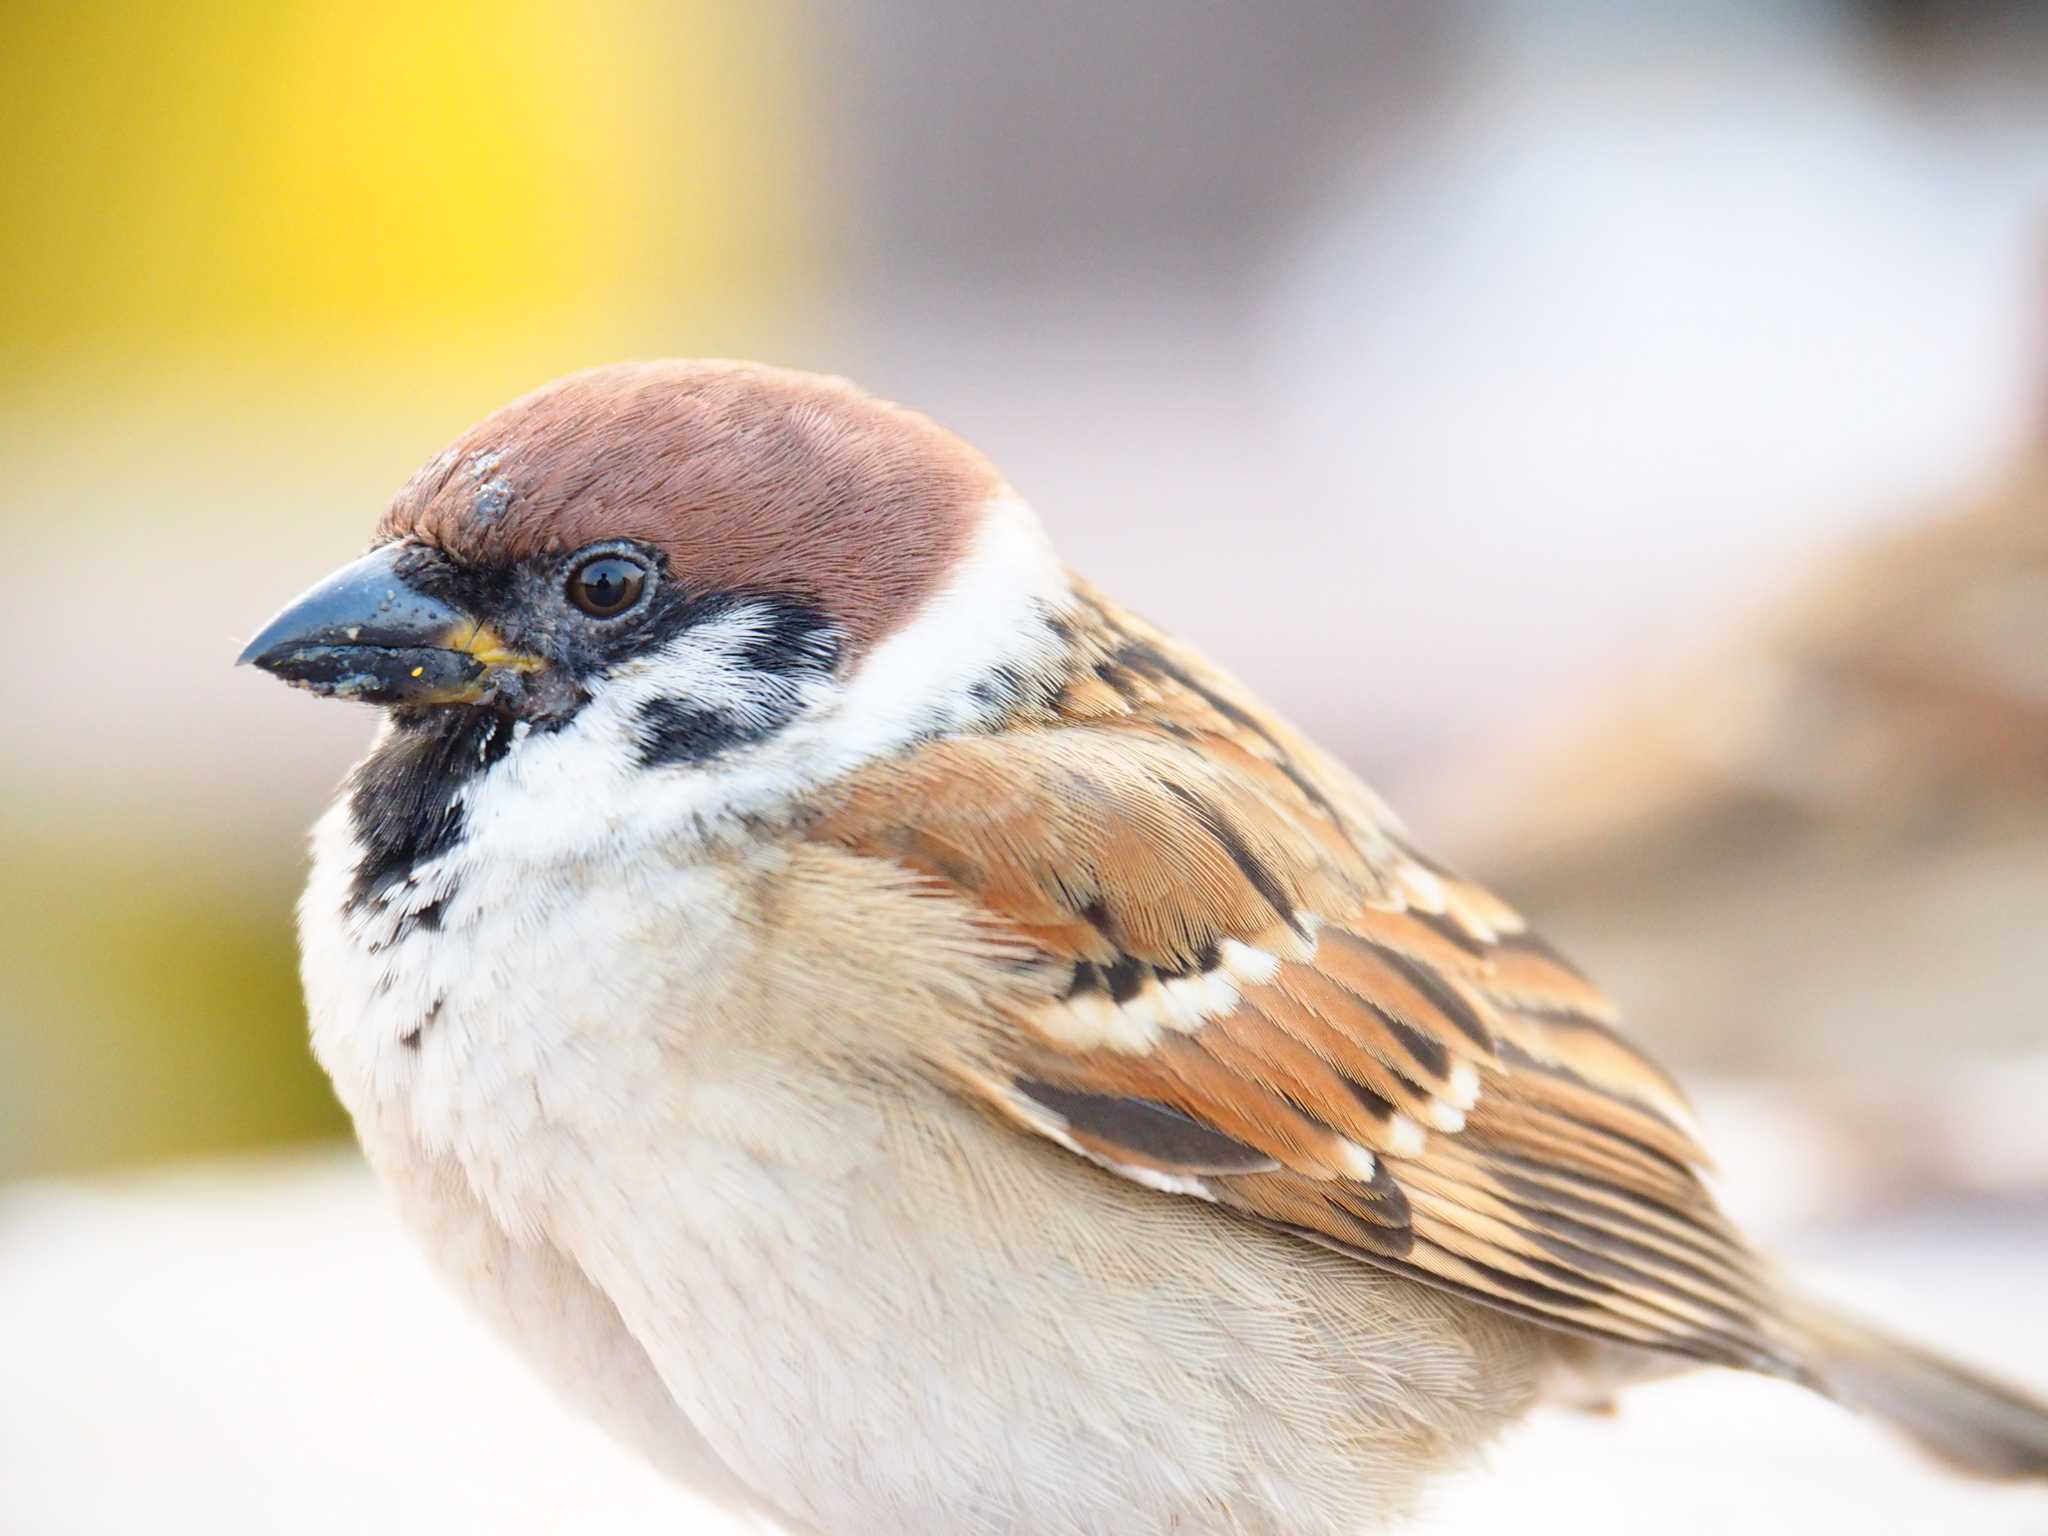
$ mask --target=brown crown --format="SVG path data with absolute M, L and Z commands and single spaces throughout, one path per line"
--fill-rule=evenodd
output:
M 843 380 L 744 363 L 667 361 L 613 365 L 560 379 L 504 407 L 465 433 L 402 488 L 379 523 L 378 537 L 419 539 L 468 562 L 501 563 L 573 550 L 605 539 L 635 539 L 665 550 L 673 576 L 695 590 L 777 590 L 802 595 L 839 623 L 856 653 L 902 624 L 941 582 L 961 554 L 1000 478 L 981 454 L 924 416 L 865 394 Z

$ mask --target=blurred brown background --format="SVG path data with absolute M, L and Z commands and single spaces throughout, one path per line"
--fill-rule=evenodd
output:
M 562 370 L 629 355 L 740 354 L 846 373 L 935 414 L 984 446 L 1033 500 L 1077 567 L 1214 652 L 1380 783 L 1430 844 L 1502 882 L 1620 993 L 1639 1029 L 1684 1068 L 1864 1069 L 1900 1086 L 1965 1052 L 2048 1047 L 2048 981 L 2035 934 L 2048 901 L 2048 501 L 2040 459 L 2048 192 L 2048 33 L 2022 5 L 1460 3 L 960 6 L 948 0 L 308 6 L 200 0 L 190 6 L 11 6 L 0 88 L 0 513 L 16 579 L 0 612 L 7 731 L 0 915 L 0 1179 L 342 1134 L 303 1041 L 289 924 L 304 831 L 371 723 L 228 667 L 241 636 L 359 543 L 385 496 L 468 421 Z

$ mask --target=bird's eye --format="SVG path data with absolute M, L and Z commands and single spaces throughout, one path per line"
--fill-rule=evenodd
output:
M 643 592 L 646 576 L 644 568 L 633 560 L 617 555 L 602 555 L 587 561 L 576 568 L 569 578 L 567 592 L 571 601 L 584 613 L 597 618 L 616 617 L 634 606 Z

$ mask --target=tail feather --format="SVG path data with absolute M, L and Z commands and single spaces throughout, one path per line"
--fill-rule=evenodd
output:
M 1968 1474 L 1998 1479 L 2048 1479 L 2048 1402 L 1820 1306 L 1802 1304 L 1797 1315 L 1810 1351 L 1808 1362 L 1818 1387 L 1836 1401 L 1889 1422 L 1937 1458 Z

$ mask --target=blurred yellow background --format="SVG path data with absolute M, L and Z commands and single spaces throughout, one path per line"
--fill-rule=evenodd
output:
M 355 547 L 385 495 L 435 443 L 495 402 L 562 371 L 622 354 L 733 350 L 798 331 L 820 267 L 818 220 L 829 180 L 795 35 L 762 6 L 521 3 L 313 6 L 202 0 L 197 5 L 23 6 L 11 11 L 1 106 L 0 385 L 6 538 L 23 585 L 9 605 L 15 743 L 6 756 L 8 878 L 0 897 L 0 1176 L 341 1132 L 344 1125 L 300 1038 L 290 917 L 299 827 L 365 727 L 362 718 L 278 717 L 317 735 L 285 788 L 274 747 L 234 715 L 276 707 L 226 675 L 236 633 L 327 559 Z
M 561 371 L 631 355 L 739 354 L 839 372 L 921 406 L 983 444 L 1032 498 L 1077 566 L 1215 652 L 1409 806 L 1424 841 L 1539 892 L 1515 743 L 1564 734 L 1622 679 L 1669 676 L 1831 551 L 1966 500 L 2024 458 L 2038 405 L 2041 223 L 2048 199 L 2043 31 L 2026 8 L 1851 4 L 1526 7 L 1499 3 L 964 7 L 936 1 L 267 5 L 205 0 L 189 5 L 13 6 L 0 74 L 0 519 L 16 579 L 0 613 L 5 882 L 0 884 L 0 1178 L 339 1135 L 345 1130 L 304 1045 L 290 929 L 304 830 L 369 732 L 368 717 L 229 670 L 240 637 L 358 545 L 388 493 L 467 422 Z M 1654 975 L 1660 946 L 1687 942 L 1590 875 L 1569 890 L 1568 945 Z M 1636 1027 L 1682 1064 L 1779 1065 L 1770 1028 L 1715 1029 L 1661 998 Z M 2016 645 L 2048 647 L 2048 610 L 2023 606 Z M 2028 1008 L 2048 992 L 2016 969 L 1995 994 Z M 1601 810 L 1549 788 L 1559 823 Z
M 824 180 L 792 29 L 770 25 L 773 7 L 521 3 L 266 5 L 204 0 L 195 5 L 25 6 L 12 26 L 0 128 L 8 145 L 4 255 L 9 360 L 66 374 L 107 371 L 138 386 L 176 391 L 291 382 L 316 363 L 336 392 L 416 387 L 423 366 L 438 389 L 483 388 L 576 365 L 596 347 L 646 345 L 650 312 L 681 338 L 790 301 L 816 266 L 810 220 Z M 382 377 L 401 358 L 407 379 Z

